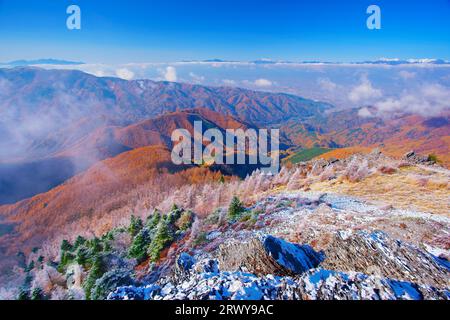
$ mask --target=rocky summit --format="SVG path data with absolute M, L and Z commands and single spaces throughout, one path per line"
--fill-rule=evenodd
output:
M 325 254 L 316 252 L 309 247 L 304 247 L 270 236 L 258 239 L 253 239 L 245 243 L 229 245 L 219 250 L 219 261 L 212 259 L 195 262 L 196 258 L 186 254 L 180 255 L 176 264 L 184 270 L 185 278 L 163 278 L 151 285 L 119 287 L 107 297 L 111 300 L 135 299 L 140 300 L 211 300 L 263 300 L 279 299 L 283 300 L 346 299 L 352 300 L 365 299 L 449 299 L 448 281 L 450 273 L 448 264 L 436 257 L 410 245 L 394 241 L 381 232 L 361 233 L 344 240 L 341 235 L 337 235 L 336 241 Z M 404 273 L 398 272 L 398 263 L 406 262 L 407 258 L 408 266 Z M 212 270 L 204 267 L 206 265 L 219 266 Z M 350 260 L 348 254 L 356 254 L 356 259 Z M 408 277 L 417 281 L 397 280 Z M 364 255 L 367 260 L 358 261 Z M 365 272 L 358 272 L 365 267 Z

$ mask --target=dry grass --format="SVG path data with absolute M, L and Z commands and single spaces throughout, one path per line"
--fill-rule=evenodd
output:
M 341 159 L 349 158 L 348 157 L 357 153 L 366 154 L 370 153 L 372 150 L 372 148 L 366 147 L 346 147 L 348 148 L 344 148 L 336 149 L 321 155 L 317 158 L 328 160 L 332 158 Z
M 437 172 L 420 170 L 415 167 L 404 167 L 391 174 L 377 173 L 369 176 L 362 180 L 357 182 L 353 182 L 342 180 L 340 182 L 332 181 L 326 181 L 314 183 L 309 187 L 314 191 L 319 191 L 330 192 L 355 196 L 368 200 L 380 202 L 399 208 L 406 209 L 413 209 L 421 211 L 450 216 L 450 195 L 448 175 Z

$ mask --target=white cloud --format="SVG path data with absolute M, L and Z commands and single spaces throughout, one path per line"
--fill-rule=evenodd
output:
M 134 73 L 130 70 L 126 68 L 121 68 L 116 71 L 116 75 L 120 78 L 127 80 L 130 80 L 134 78 Z M 101 74 L 104 75 L 104 73 Z
M 167 81 L 172 82 L 176 82 L 177 80 L 177 75 L 176 68 L 172 67 L 173 66 L 168 66 L 163 73 L 164 79 Z
M 234 80 L 228 79 L 224 79 L 222 80 L 223 84 L 224 84 L 228 86 L 234 86 L 236 85 L 236 81 Z
M 94 70 L 90 73 L 97 77 L 104 77 L 108 75 L 102 70 Z
M 378 115 L 383 116 L 383 115 L 401 113 L 410 113 L 419 114 L 425 116 L 433 116 L 438 114 L 445 110 L 450 110 L 450 88 L 437 84 L 427 84 L 412 92 L 406 92 L 396 99 L 391 97 L 378 102 L 374 104 L 378 111 Z
M 367 107 L 363 107 L 365 108 L 362 108 L 358 111 L 358 115 L 361 117 L 365 118 L 372 117 L 373 115 Z
M 327 91 L 333 91 L 337 88 L 337 84 L 331 81 L 330 79 L 326 78 L 319 78 L 317 81 L 317 82 L 321 88 Z
M 405 80 L 409 80 L 414 78 L 416 77 L 416 73 L 415 72 L 405 71 L 407 70 L 403 70 L 399 72 L 399 76 L 403 79 Z
M 361 83 L 352 89 L 349 94 L 348 97 L 351 102 L 358 103 L 363 103 L 365 104 L 372 103 L 382 96 L 382 91 L 373 87 L 373 86 L 369 79 L 364 75 L 361 79 Z
M 205 81 L 205 77 L 203 76 L 198 75 L 193 72 L 190 72 L 189 75 L 195 83 L 203 83 Z
M 269 87 L 273 85 L 272 81 L 269 81 L 271 80 L 260 78 L 262 79 L 258 79 L 254 81 L 254 85 L 258 87 Z

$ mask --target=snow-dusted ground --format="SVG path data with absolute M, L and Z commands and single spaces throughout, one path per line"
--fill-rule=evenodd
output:
M 411 283 L 380 278 L 357 273 L 348 274 L 320 269 L 313 269 L 298 278 L 284 277 L 277 277 L 270 275 L 259 277 L 252 274 L 239 272 L 203 273 L 192 276 L 189 280 L 177 285 L 169 282 L 163 286 L 151 285 L 140 287 L 131 286 L 119 288 L 109 295 L 108 299 L 113 300 L 239 300 L 287 300 L 306 299 L 313 300 L 317 299 L 376 300 L 417 300 L 425 298 L 433 298 L 450 299 L 450 292 L 445 290 L 437 290 L 430 287 L 418 286 Z
M 208 234 L 209 246 L 244 242 L 252 238 L 267 239 L 267 235 L 273 236 L 280 253 L 267 251 L 279 264 L 292 270 L 292 261 L 284 258 L 294 256 L 305 269 L 296 271 L 298 276 L 275 276 L 270 274 L 259 276 L 240 270 L 206 270 L 202 267 L 194 266 L 186 280 L 178 282 L 170 278 L 163 279 L 156 284 L 151 284 L 140 287 L 123 287 L 110 294 L 109 299 L 234 299 L 238 300 L 283 299 L 450 299 L 450 285 L 448 257 L 450 253 L 440 239 L 448 239 L 450 222 L 447 217 L 409 210 L 384 207 L 346 196 L 311 192 L 285 192 L 269 196 L 255 204 L 251 209 L 260 213 L 255 224 L 247 228 L 229 228 L 224 232 L 212 231 Z M 348 266 L 358 265 L 358 261 L 370 260 L 393 269 L 394 276 L 416 279 L 419 283 L 383 276 L 383 272 L 370 274 L 354 271 L 328 270 L 307 261 L 315 255 L 306 255 L 300 244 L 312 244 L 316 250 L 329 250 L 332 236 L 340 238 L 338 250 L 346 250 L 346 243 L 355 246 L 351 250 L 362 250 L 355 253 L 355 261 L 348 261 Z M 325 265 L 345 267 L 347 261 L 328 261 L 325 256 Z M 206 266 L 214 261 L 214 250 L 208 255 Z M 437 270 L 431 277 L 428 270 Z M 438 284 L 439 289 L 427 283 Z M 280 239 L 292 241 L 295 245 Z
M 280 236 L 294 237 L 296 232 L 300 234 L 308 230 L 316 234 L 323 232 L 345 232 L 350 234 L 355 230 L 367 230 L 371 231 L 382 230 L 395 237 L 418 245 L 422 245 L 431 252 L 439 251 L 440 255 L 450 257 L 450 251 L 435 239 L 450 239 L 450 217 L 423 212 L 381 206 L 351 197 L 342 195 L 312 192 L 287 192 L 266 198 L 255 206 L 270 213 L 261 216 L 256 225 L 263 226 L 258 232 Z

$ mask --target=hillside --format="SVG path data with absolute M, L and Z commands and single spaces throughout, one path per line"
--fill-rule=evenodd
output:
M 176 166 L 171 161 L 171 132 L 180 127 L 192 133 L 194 121 L 203 121 L 204 130 L 211 128 L 248 128 L 248 126 L 229 116 L 224 116 L 207 109 L 198 108 L 179 112 L 171 113 L 130 126 L 121 128 L 117 127 L 99 131 L 92 137 L 85 138 L 77 145 L 56 156 L 70 160 L 79 159 L 81 155 L 89 156 L 92 148 L 108 150 L 105 146 L 120 145 L 127 151 L 116 156 L 112 153 L 108 154 L 109 158 L 95 163 L 85 172 L 81 173 L 48 191 L 12 205 L 0 206 L 0 219 L 4 220 L 5 226 L 14 225 L 14 232 L 0 239 L 0 245 L 4 250 L 5 257 L 12 257 L 19 250 L 29 251 L 33 247 L 41 244 L 46 240 L 62 232 L 74 224 L 79 228 L 83 226 L 107 219 L 112 223 L 118 213 L 128 210 L 144 195 L 152 194 L 152 198 L 147 200 L 146 206 L 152 206 L 162 201 L 165 197 L 183 186 L 218 182 L 222 175 L 244 177 L 259 166 L 253 165 L 244 166 L 216 165 L 200 168 L 192 165 Z M 30 176 L 29 170 L 21 173 Z M 27 190 L 22 184 L 16 185 Z M 56 171 L 54 166 L 48 169 Z M 17 180 L 17 175 L 12 177 Z M 28 178 L 28 182 L 33 180 Z
M 89 226 L 102 229 L 121 221 L 120 213 L 129 212 L 142 197 L 151 197 L 144 203 L 138 203 L 149 208 L 162 201 L 175 190 L 185 185 L 196 185 L 218 180 L 222 175 L 207 168 L 191 168 L 187 166 L 176 166 L 172 163 L 169 150 L 161 146 L 149 146 L 130 151 L 113 158 L 101 161 L 85 172 L 74 177 L 63 184 L 47 192 L 19 202 L 13 205 L 0 206 L 0 218 L 3 225 L 13 227 L 12 233 L 7 233 L 0 237 L 0 246 L 2 250 L 2 267 L 20 251 L 30 252 L 33 247 L 42 245 L 43 242 L 68 230 L 75 228 L 88 233 L 92 230 Z
M 414 150 L 422 154 L 435 154 L 447 168 L 450 164 L 450 144 L 448 138 L 450 134 L 450 116 L 445 114 L 439 117 L 428 118 L 416 115 L 400 115 L 393 118 L 360 118 L 356 115 L 354 109 L 331 114 L 329 118 L 320 120 L 313 125 L 308 126 L 302 122 L 298 123 L 292 122 L 281 128 L 293 144 L 307 148 L 319 147 L 332 148 L 373 148 L 378 147 L 391 155 L 399 158 L 409 151 Z
M 194 121 L 202 121 L 205 131 L 209 128 L 228 129 L 245 129 L 253 127 L 232 117 L 220 114 L 205 108 L 194 109 L 171 113 L 145 120 L 129 126 L 103 126 L 91 131 L 85 128 L 91 128 L 92 121 L 84 120 L 83 124 L 89 123 L 86 127 L 77 123 L 63 131 L 50 135 L 46 139 L 39 142 L 41 145 L 50 146 L 52 141 L 60 140 L 58 146 L 52 147 L 52 152 L 44 158 L 32 162 L 0 164 L 0 203 L 12 203 L 47 191 L 59 185 L 74 175 L 83 171 L 97 162 L 137 148 L 160 145 L 172 150 L 173 145 L 171 139 L 172 132 L 176 129 L 186 129 L 192 134 Z M 244 169 L 239 174 L 247 174 Z M 36 146 L 37 150 L 42 147 Z
M 449 171 L 437 166 L 422 166 L 392 159 L 376 151 L 365 155 L 359 154 L 337 161 L 314 160 L 289 169 L 285 168 L 276 176 L 261 175 L 258 171 L 243 181 L 228 181 L 223 184 L 212 183 L 204 188 L 189 187 L 169 196 L 158 207 L 159 211 L 138 206 L 126 215 L 119 224 L 99 229 L 94 238 L 80 228 L 71 230 L 47 243 L 29 255 L 16 279 L 23 279 L 27 274 L 33 279 L 22 286 L 21 297 L 39 294 L 39 298 L 65 299 L 70 296 L 80 299 L 135 299 L 139 300 L 178 299 L 202 300 L 207 299 L 295 299 L 377 299 L 448 299 L 450 270 L 448 234 L 450 226 L 448 205 L 443 205 L 448 197 Z M 152 197 L 143 195 L 138 202 L 144 203 Z M 19 295 L 17 287 L 8 292 Z M 236 195 L 243 201 L 231 200 Z
M 72 160 L 84 154 L 88 157 L 93 147 L 98 149 L 110 145 L 122 145 L 124 150 L 131 150 L 113 157 L 114 153 L 105 154 L 111 158 L 96 163 L 86 171 L 47 192 L 9 206 L 0 206 L 0 216 L 8 218 L 10 222 L 19 224 L 16 229 L 23 242 L 34 243 L 33 237 L 37 237 L 36 244 L 62 228 L 68 221 L 72 222 L 78 219 L 99 219 L 105 214 L 123 207 L 136 200 L 127 198 L 130 193 L 143 186 L 152 187 L 155 194 L 153 202 L 163 198 L 165 188 L 169 189 L 186 184 L 213 180 L 217 181 L 221 174 L 212 171 L 221 171 L 227 175 L 246 175 L 257 166 L 244 167 L 236 166 L 213 166 L 209 168 L 194 168 L 194 166 L 178 166 L 173 164 L 171 158 L 172 141 L 171 136 L 172 131 L 178 128 L 186 129 L 193 134 L 193 121 L 203 121 L 204 130 L 210 127 L 219 128 L 248 128 L 246 125 L 229 116 L 223 116 L 215 112 L 202 108 L 171 113 L 130 126 L 111 128 L 97 132 L 94 136 L 83 139 L 79 144 L 57 156 Z M 163 177 L 168 181 L 162 186 L 158 185 Z M 23 174 L 30 175 L 29 171 Z

